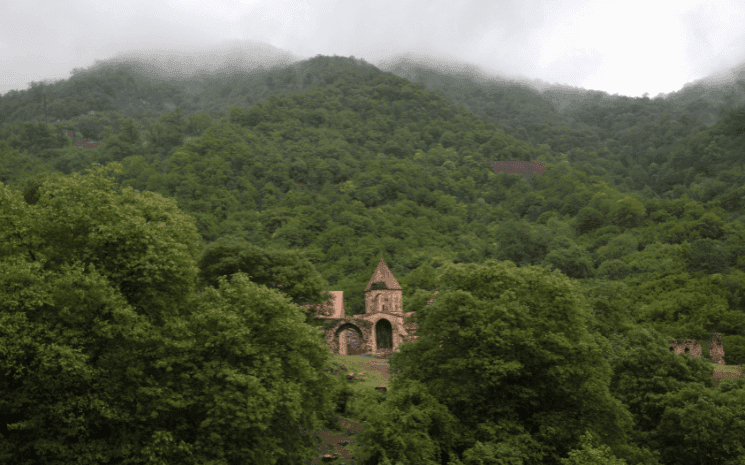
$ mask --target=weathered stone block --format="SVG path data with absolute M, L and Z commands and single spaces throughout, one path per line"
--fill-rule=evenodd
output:
M 688 354 L 693 357 L 697 358 L 701 358 L 702 354 L 702 348 L 697 340 L 669 340 L 671 352 L 673 351 L 677 354 Z M 724 365 L 724 352 L 721 339 L 722 333 L 711 333 L 712 336 L 709 341 L 710 350 L 709 355 L 714 363 Z

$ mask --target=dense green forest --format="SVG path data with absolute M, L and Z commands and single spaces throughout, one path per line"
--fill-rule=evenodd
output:
M 8 92 L 0 98 L 0 182 L 34 204 L 46 180 L 83 173 L 96 164 L 111 167 L 116 186 L 160 194 L 193 219 L 199 238 L 189 236 L 201 278 L 198 294 L 219 287 L 219 276 L 254 271 L 253 282 L 276 288 L 277 283 L 294 287 L 285 293 L 296 303 L 318 302 L 321 291 L 344 290 L 348 316 L 364 312 L 364 288 L 381 254 L 403 287 L 405 312 L 422 310 L 449 266 L 478 266 L 509 261 L 519 269 L 557 271 L 576 287 L 591 314 L 587 329 L 615 347 L 603 356 L 611 364 L 629 345 L 634 329 L 654 330 L 664 339 L 695 339 L 706 342 L 712 332 L 722 332 L 727 365 L 745 365 L 745 174 L 742 163 L 745 147 L 745 80 L 714 90 L 695 85 L 663 98 L 631 98 L 557 86 L 538 90 L 525 83 L 494 81 L 399 62 L 387 73 L 359 59 L 319 56 L 287 66 L 188 79 L 166 79 L 129 63 L 101 64 L 55 83 L 32 83 L 30 90 Z M 545 162 L 545 172 L 528 180 L 517 174 L 494 173 L 490 161 Z M 273 271 L 257 266 L 248 271 L 228 258 L 242 254 L 281 264 Z M 94 149 L 73 146 L 83 139 L 101 142 Z

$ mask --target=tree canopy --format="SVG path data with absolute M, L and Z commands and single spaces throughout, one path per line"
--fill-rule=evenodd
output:
M 96 166 L 88 176 L 50 176 L 20 192 L 0 183 L 0 343 L 1 359 L 0 397 L 0 455 L 5 463 L 219 463 L 295 463 L 315 451 L 312 439 L 298 428 L 314 430 L 333 416 L 337 385 L 323 370 L 330 354 L 318 331 L 305 323 L 304 316 L 285 294 L 250 281 L 244 272 L 218 279 L 217 285 L 196 293 L 197 259 L 203 248 L 193 218 L 180 211 L 173 201 L 156 194 L 118 187 L 109 176 L 121 167 L 114 164 L 105 169 Z
M 10 374 L 3 379 L 9 416 L 26 408 L 14 393 L 31 393 L 42 380 L 69 385 L 75 397 L 48 392 L 51 407 L 35 404 L 25 432 L 48 454 L 44 441 L 74 417 L 91 418 L 90 437 L 129 437 L 156 454 L 207 453 L 221 441 L 203 438 L 190 421 L 213 415 L 176 398 L 181 389 L 210 406 L 221 402 L 202 394 L 209 383 L 191 373 L 219 360 L 234 378 L 213 375 L 227 394 L 267 377 L 266 398 L 285 403 L 284 415 L 310 425 L 309 409 L 318 409 L 317 419 L 329 419 L 330 408 L 272 386 L 272 376 L 298 368 L 297 384 L 320 389 L 325 380 L 306 377 L 322 366 L 315 348 L 321 337 L 304 305 L 321 301 L 327 291 L 344 291 L 347 316 L 365 312 L 364 288 L 381 253 L 402 286 L 404 308 L 438 323 L 424 328 L 435 337 L 453 337 L 451 323 L 464 324 L 461 350 L 422 339 L 409 349 L 423 367 L 389 394 L 377 418 L 370 446 L 371 457 L 416 461 L 384 425 L 423 423 L 427 432 L 405 440 L 425 451 L 422 463 L 449 455 L 465 463 L 514 454 L 572 461 L 630 459 L 629 463 L 738 462 L 739 438 L 723 432 L 728 450 L 705 449 L 713 439 L 694 427 L 678 429 L 702 444 L 701 454 L 672 445 L 682 437 L 671 427 L 679 419 L 710 415 L 710 429 L 739 428 L 737 382 L 708 386 L 699 365 L 679 364 L 667 351 L 669 339 L 698 339 L 707 358 L 710 333 L 721 332 L 727 365 L 745 364 L 745 241 L 742 156 L 743 80 L 720 86 L 693 85 L 667 96 L 632 98 L 591 91 L 495 81 L 414 65 L 387 72 L 355 58 L 320 56 L 271 69 L 183 80 L 152 79 L 132 64 L 113 64 L 74 74 L 70 79 L 0 96 L 0 181 L 3 187 L 2 304 Z M 260 326 L 246 308 L 274 315 L 269 321 L 310 344 L 307 362 L 285 355 L 254 356 L 253 335 L 277 328 Z M 489 389 L 515 382 L 507 416 L 492 425 L 477 415 L 490 413 L 489 393 L 469 384 L 461 395 L 445 384 L 473 368 Z M 494 170 L 493 161 L 545 162 L 546 170 L 530 178 Z M 524 286 L 543 289 L 578 327 L 555 322 Z M 272 444 L 296 437 L 266 434 L 246 448 L 266 446 L 266 462 L 283 460 Z M 438 313 L 437 308 L 455 308 L 459 298 L 484 328 Z M 525 383 L 541 373 L 536 385 L 568 407 L 550 410 Z M 156 416 L 152 428 L 130 426 L 148 414 L 124 406 L 139 398 Z M 445 292 L 447 276 L 485 276 L 510 284 L 458 282 Z M 212 311 L 233 324 L 238 336 L 222 336 L 228 328 L 210 320 Z M 444 298 L 429 310 L 426 303 L 438 285 Z M 577 392 L 609 418 L 603 425 Z M 649 352 L 635 370 L 636 345 Z M 99 453 L 124 453 L 126 440 Z M 200 330 L 200 324 L 213 324 L 215 342 Z M 84 149 L 73 145 L 91 137 L 101 143 Z M 246 306 L 257 294 L 267 306 Z M 523 360 L 504 341 L 523 347 Z M 490 342 L 474 339 L 476 333 L 498 337 Z M 329 384 L 329 398 L 346 396 Z M 590 418 L 567 416 L 570 406 Z M 82 173 L 105 168 L 109 177 Z M 494 365 L 485 365 L 478 350 L 484 350 Z M 161 369 L 157 357 L 175 362 Z M 95 379 L 125 386 L 107 388 Z M 74 457 L 73 438 L 64 453 Z M 517 335 L 535 344 L 524 348 Z M 448 368 L 438 375 L 434 361 Z M 297 455 L 309 443 L 298 440 Z M 258 421 L 276 421 L 268 412 Z

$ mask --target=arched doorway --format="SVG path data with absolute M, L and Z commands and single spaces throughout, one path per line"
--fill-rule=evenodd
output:
M 391 323 L 385 319 L 379 319 L 375 326 L 376 344 L 377 352 L 387 352 L 393 350 L 393 332 Z
M 357 355 L 365 352 L 361 331 L 355 325 L 347 324 L 340 327 L 337 331 L 337 336 L 339 339 L 339 355 Z

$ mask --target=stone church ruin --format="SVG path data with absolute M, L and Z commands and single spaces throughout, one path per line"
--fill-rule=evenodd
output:
M 517 161 L 493 161 L 491 163 L 495 174 L 502 172 L 509 174 L 515 173 L 520 174 L 527 180 L 529 181 L 533 175 L 541 176 L 546 167 L 546 164 L 541 162 Z
M 670 344 L 670 351 L 676 354 L 687 354 L 696 358 L 701 358 L 702 354 L 702 348 L 697 340 L 667 340 Z M 714 363 L 724 365 L 724 352 L 721 339 L 722 333 L 711 333 L 711 337 L 708 344 L 710 348 L 709 356 Z
M 403 312 L 402 297 L 402 288 L 382 258 L 381 258 L 365 289 L 365 301 L 366 311 L 364 315 L 347 316 L 344 307 L 343 291 L 329 291 L 329 300 L 315 307 L 316 311 L 314 318 L 324 320 L 323 328 L 327 344 L 333 354 L 347 355 L 370 354 L 383 358 L 395 351 L 402 342 L 408 341 L 412 342 L 417 339 L 416 332 L 418 328 L 415 312 Z M 433 302 L 438 291 L 431 297 L 426 304 Z

